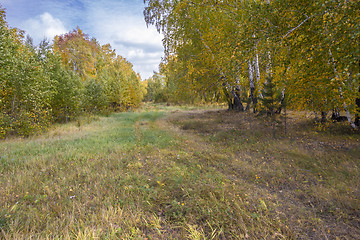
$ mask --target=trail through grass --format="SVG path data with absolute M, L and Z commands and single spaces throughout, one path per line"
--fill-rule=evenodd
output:
M 76 123 L 59 126 L 45 135 L 26 139 L 13 139 L 0 142 L 0 238 L 9 239 L 234 239 L 329 239 L 335 238 L 355 239 L 360 237 L 359 224 L 359 155 L 359 136 L 355 134 L 337 135 L 333 138 L 325 134 L 299 131 L 294 128 L 292 137 L 283 137 L 274 141 L 261 120 L 255 119 L 252 115 L 213 110 L 182 109 L 156 105 L 136 113 L 118 113 L 78 127 Z

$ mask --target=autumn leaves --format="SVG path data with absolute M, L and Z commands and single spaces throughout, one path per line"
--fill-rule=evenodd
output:
M 115 110 L 125 110 L 139 105 L 141 101 L 145 91 L 140 82 L 140 77 L 132 68 L 132 64 L 122 57 L 115 54 L 110 45 L 100 45 L 94 38 L 90 38 L 78 28 L 64 35 L 55 37 L 53 45 L 44 40 L 36 47 L 30 37 L 25 38 L 23 32 L 8 25 L 5 20 L 5 11 L 1 9 L 0 16 L 0 138 L 13 134 L 26 136 L 46 130 L 48 126 L 54 122 L 63 122 L 71 120 L 85 113 L 109 112 Z
M 359 69 L 358 65 L 360 53 L 359 45 L 360 13 L 359 4 L 355 1 L 276 1 L 237 1 L 231 0 L 217 1 L 183 0 L 179 1 L 165 0 L 147 0 L 144 13 L 147 23 L 156 25 L 165 35 L 166 58 L 159 74 L 166 77 L 166 83 L 169 87 L 167 91 L 174 92 L 172 101 L 188 101 L 193 95 L 196 100 L 215 101 L 221 92 L 222 99 L 234 103 L 235 99 L 239 99 L 245 104 L 251 96 L 259 99 L 258 110 L 268 110 L 262 99 L 266 90 L 267 79 L 272 78 L 272 89 L 276 94 L 286 96 L 289 108 L 312 110 L 318 112 L 329 112 L 336 107 L 354 114 L 358 111 L 354 100 L 358 97 L 359 77 Z

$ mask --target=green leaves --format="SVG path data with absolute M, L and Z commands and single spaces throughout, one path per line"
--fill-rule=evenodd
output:
M 5 11 L 0 8 L 0 138 L 13 134 L 27 136 L 46 130 L 51 123 L 69 121 L 79 116 L 83 112 L 89 112 L 94 113 L 111 110 L 123 110 L 139 105 L 143 97 L 143 89 L 140 83 L 140 77 L 132 68 L 132 64 L 116 54 L 109 44 L 102 46 L 95 39 L 91 39 L 78 28 L 69 33 L 56 37 L 53 46 L 45 40 L 41 42 L 39 46 L 34 46 L 30 37 L 24 38 L 24 32 L 9 27 L 5 20 Z
M 249 78 L 248 62 L 258 58 L 256 73 L 257 77 L 254 83 L 257 96 L 265 87 L 265 76 L 270 75 L 276 88 L 282 90 L 286 88 L 292 108 L 328 111 L 346 103 L 349 107 L 350 111 L 354 111 L 356 95 L 359 84 L 360 28 L 360 5 L 355 1 L 310 1 L 302 0 L 294 2 L 289 0 L 259 1 L 240 1 L 228 0 L 224 1 L 176 0 L 146 0 L 145 21 L 149 24 L 154 24 L 163 32 L 166 57 L 164 61 L 166 81 L 176 88 L 171 92 L 182 92 L 179 96 L 186 100 L 200 98 L 205 95 L 215 95 L 225 89 L 224 95 L 231 95 L 231 89 L 240 88 L 243 96 L 250 91 L 249 81 L 236 81 Z

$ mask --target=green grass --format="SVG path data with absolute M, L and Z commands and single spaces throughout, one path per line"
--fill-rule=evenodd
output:
M 273 140 L 271 132 L 263 124 L 263 120 L 246 113 L 233 113 L 200 107 L 182 107 L 159 105 L 149 105 L 141 111 L 133 113 L 118 113 L 105 118 L 57 126 L 46 134 L 26 139 L 11 139 L 0 142 L 0 238 L 9 239 L 260 239 L 322 239 L 331 238 L 355 239 L 359 237 L 359 162 L 360 150 L 358 133 L 342 134 L 337 125 L 335 141 L 329 133 L 315 133 L 308 127 L 300 132 L 294 123 L 289 135 Z

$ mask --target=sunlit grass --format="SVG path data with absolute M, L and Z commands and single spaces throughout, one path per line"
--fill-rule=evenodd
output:
M 356 225 L 356 213 L 359 209 L 358 193 L 359 189 L 359 139 L 354 135 L 342 136 L 338 134 L 335 142 L 322 134 L 298 133 L 275 141 L 254 116 L 214 111 L 207 112 L 202 108 L 185 109 L 173 106 L 147 105 L 142 111 L 133 113 L 120 113 L 87 121 L 57 126 L 48 133 L 28 139 L 13 139 L 0 142 L 0 237 L 7 239 L 172 239 L 298 239 L 342 237 L 355 238 L 360 235 Z M 346 229 L 345 233 L 340 231 L 341 227 Z

